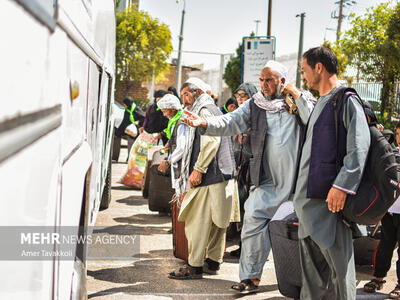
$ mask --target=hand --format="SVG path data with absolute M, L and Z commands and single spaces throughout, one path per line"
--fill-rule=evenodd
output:
M 181 119 L 182 122 L 192 127 L 207 127 L 207 122 L 202 118 L 196 114 L 194 113 L 192 113 L 186 110 L 184 110 L 184 114 L 185 114 Z
M 157 140 L 161 139 L 162 137 L 161 133 L 158 133 L 156 137 Z
M 189 183 L 192 188 L 200 184 L 201 184 L 202 180 L 202 176 L 203 174 L 196 170 L 192 170 L 194 171 L 190 174 L 189 181 Z
M 165 174 L 170 164 L 170 162 L 166 160 L 162 161 L 161 161 L 160 165 L 158 167 L 158 171 Z
M 297 100 L 301 95 L 301 93 L 293 84 L 289 84 L 284 88 L 283 92 L 284 94 L 288 94 L 292 96 L 294 100 Z
M 332 187 L 329 191 L 326 201 L 328 205 L 328 209 L 333 213 L 341 211 L 344 207 L 347 195 L 346 193 L 336 188 Z
M 384 126 L 381 124 L 377 124 L 377 128 L 379 131 L 383 131 L 384 130 Z

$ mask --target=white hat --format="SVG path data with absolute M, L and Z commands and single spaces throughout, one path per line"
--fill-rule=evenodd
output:
M 270 60 L 265 64 L 264 69 L 269 68 L 274 71 L 278 73 L 281 77 L 286 78 L 287 76 L 288 71 L 286 67 L 282 64 L 278 62 L 273 60 Z
M 178 110 L 178 111 L 182 109 L 182 106 L 179 99 L 175 96 L 171 94 L 166 94 L 157 102 L 157 106 L 161 109 L 174 109 Z
M 206 92 L 210 86 L 207 84 L 202 80 L 196 77 L 190 77 L 186 82 L 186 83 L 190 83 L 194 85 L 198 88 L 204 92 Z

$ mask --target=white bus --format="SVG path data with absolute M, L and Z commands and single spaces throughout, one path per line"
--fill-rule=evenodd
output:
M 115 59 L 115 17 L 113 0 L 0 0 L 0 86 L 1 90 L 0 117 L 0 226 L 52 226 L 55 233 L 63 226 L 93 226 L 100 207 L 107 208 L 110 200 L 111 146 L 113 131 L 112 115 Z M 86 299 L 85 282 L 86 278 L 85 257 L 86 250 L 77 244 L 75 260 L 64 261 L 57 258 L 45 261 L 9 261 L 1 260 L 2 245 L 8 241 L 0 240 L 0 299 Z

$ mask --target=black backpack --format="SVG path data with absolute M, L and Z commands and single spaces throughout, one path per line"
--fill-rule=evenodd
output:
M 341 213 L 344 220 L 348 222 L 354 222 L 361 225 L 369 225 L 378 223 L 399 196 L 400 188 L 400 157 L 398 149 L 392 146 L 381 132 L 373 125 L 369 125 L 371 141 L 370 147 L 361 182 L 355 195 L 347 195 L 345 206 Z M 348 97 L 352 95 L 357 97 L 360 103 L 364 107 L 363 103 L 355 90 L 351 88 L 340 87 L 333 97 L 333 103 L 335 110 L 336 129 L 337 127 L 339 117 L 337 111 L 340 101 L 347 101 Z M 336 130 L 336 136 L 338 131 Z

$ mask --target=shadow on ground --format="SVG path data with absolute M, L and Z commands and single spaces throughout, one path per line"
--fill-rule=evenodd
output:
M 121 199 L 115 201 L 118 203 L 125 204 L 131 206 L 139 206 L 146 205 L 148 202 L 148 200 L 143 198 L 140 196 L 131 196 Z
M 93 233 L 107 233 L 111 235 L 149 235 L 164 234 L 168 234 L 169 226 L 145 226 L 147 227 L 128 225 L 118 225 L 114 226 L 105 227 L 98 229 L 94 229 Z
M 149 224 L 159 225 L 160 224 L 170 224 L 172 221 L 170 216 L 166 215 L 160 215 L 155 213 L 153 214 L 139 214 L 133 215 L 129 217 L 120 217 L 114 218 L 115 221 L 119 223 L 138 224 L 146 225 Z
M 201 280 L 177 280 L 167 279 L 168 273 L 184 263 L 176 260 L 150 260 L 135 261 L 132 266 L 115 268 L 110 268 L 93 271 L 88 270 L 87 275 L 99 280 L 120 284 L 127 284 L 127 286 L 107 289 L 91 294 L 87 297 L 92 298 L 101 296 L 122 293 L 140 295 L 151 295 L 168 296 L 174 299 L 181 299 L 190 295 L 190 299 L 198 297 L 202 299 L 210 298 L 219 299 L 234 299 L 241 298 L 245 295 L 237 294 L 229 289 L 235 282 L 227 280 L 218 279 L 211 276 L 207 276 Z M 278 291 L 277 285 L 260 286 L 259 292 Z M 275 298 L 279 300 L 285 298 Z

